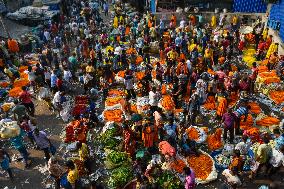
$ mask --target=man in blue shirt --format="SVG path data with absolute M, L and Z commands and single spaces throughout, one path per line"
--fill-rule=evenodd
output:
M 182 40 L 180 36 L 177 36 L 175 39 L 176 50 L 178 54 L 180 53 L 180 49 L 182 42 Z
M 249 110 L 252 108 L 248 105 L 241 105 L 233 112 L 235 116 L 236 126 L 235 133 L 236 135 L 240 135 L 241 134 L 240 131 L 240 125 L 241 117 L 244 116 L 245 116 L 244 121 L 245 123 L 248 116 Z

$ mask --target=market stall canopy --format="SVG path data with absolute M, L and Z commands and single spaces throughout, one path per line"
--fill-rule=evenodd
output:
M 240 33 L 244 34 L 248 34 L 253 32 L 253 28 L 250 26 L 245 26 L 241 28 L 240 29 Z

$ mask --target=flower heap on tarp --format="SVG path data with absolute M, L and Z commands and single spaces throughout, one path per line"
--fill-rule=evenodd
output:
M 215 164 L 213 159 L 210 155 L 205 152 L 201 151 L 201 154 L 198 156 L 191 156 L 187 157 L 187 161 L 188 165 L 192 168 L 195 174 L 197 183 L 201 184 L 205 184 L 217 179 L 218 174 L 216 171 Z
M 272 83 L 278 83 L 280 82 L 280 78 L 279 77 L 276 73 L 276 70 L 272 70 L 272 71 L 258 73 L 258 75 L 256 81 L 257 83 L 266 84 L 266 85 Z
M 244 50 L 243 55 L 243 61 L 246 62 L 249 67 L 251 67 L 253 62 L 257 61 L 256 60 L 255 56 L 254 56 L 256 52 L 255 48 L 251 46 L 252 47 L 247 48 L 249 49 Z
M 278 105 L 283 104 L 284 100 L 284 92 L 283 90 L 281 91 L 270 91 L 268 96 L 274 103 Z

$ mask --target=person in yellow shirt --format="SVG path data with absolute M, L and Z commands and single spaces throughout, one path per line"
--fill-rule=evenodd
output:
M 168 58 L 172 60 L 176 60 L 176 59 L 178 55 L 178 53 L 173 49 L 171 50 L 167 53 Z
M 235 15 L 232 20 L 233 27 L 234 26 L 236 26 L 238 22 L 238 18 L 237 15 Z
M 120 24 L 123 25 L 124 25 L 124 19 L 122 15 L 121 15 L 119 19 Z
M 90 74 L 91 75 L 93 75 L 95 71 L 95 69 L 91 62 L 90 61 L 86 67 L 86 72 Z
M 211 19 L 211 26 L 212 28 L 216 28 L 216 26 L 217 20 L 215 15 L 213 15 Z
M 208 46 L 205 50 L 204 58 L 205 58 L 206 65 L 210 68 L 212 66 L 213 60 L 213 50 L 209 47 Z
M 266 27 L 263 31 L 262 35 L 264 40 L 266 40 L 268 36 L 268 32 L 270 30 L 267 28 Z
M 79 173 L 78 170 L 75 165 L 73 161 L 71 160 L 70 160 L 66 162 L 66 167 L 68 168 L 67 175 L 67 180 L 71 186 L 72 189 L 74 189 L 78 188 L 79 177 Z
M 116 28 L 118 27 L 118 18 L 119 17 L 115 16 L 113 22 L 113 27 Z

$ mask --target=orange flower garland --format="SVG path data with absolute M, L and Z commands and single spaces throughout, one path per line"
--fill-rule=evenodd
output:
M 166 95 L 167 93 L 166 85 L 164 84 L 163 84 L 161 89 L 161 93 L 162 95 Z
M 143 57 L 142 56 L 138 56 L 136 59 L 136 64 L 138 65 L 143 62 Z
M 208 135 L 207 139 L 207 143 L 209 150 L 213 151 L 219 149 L 223 146 L 222 139 L 221 141 L 222 137 L 222 130 L 223 129 L 219 128 L 217 129 L 216 129 L 215 133 L 211 134 L 212 135 Z
M 278 77 L 269 77 L 265 79 L 264 83 L 266 84 L 275 83 L 279 83 L 280 82 L 280 78 Z
M 161 101 L 161 104 L 163 108 L 167 111 L 174 110 L 175 106 L 175 104 L 171 96 L 170 95 L 167 95 L 163 96 L 163 97 Z
M 125 105 L 123 104 L 125 103 L 122 97 L 114 97 L 110 98 L 107 98 L 105 102 L 106 106 L 112 106 L 116 105 L 120 103 L 121 105 Z
M 260 136 L 259 129 L 254 127 L 252 127 L 244 131 L 244 135 L 246 135 L 250 137 L 252 141 L 252 142 L 256 142 L 260 141 Z
M 262 78 L 273 77 L 277 76 L 276 72 L 274 71 L 270 71 L 272 72 L 263 72 L 258 74 L 258 76 Z
M 117 76 L 124 78 L 125 78 L 126 72 L 124 71 L 119 71 L 117 74 Z
M 269 94 L 269 96 L 275 103 L 276 104 L 278 105 L 284 102 L 284 91 L 271 91 Z
M 229 108 L 230 107 L 231 107 L 235 105 L 238 100 L 238 94 L 236 92 L 232 92 L 230 96 Z
M 28 69 L 28 66 L 20 66 L 19 69 L 20 74 L 21 73 Z
M 26 79 L 20 78 L 22 79 L 15 80 L 13 84 L 14 87 L 21 87 L 25 86 L 29 84 L 29 81 Z
M 113 89 L 109 91 L 108 94 L 110 96 L 125 96 L 126 95 L 124 91 L 116 90 L 117 89 Z
M 207 179 L 211 172 L 212 172 L 212 168 L 213 164 L 212 160 L 208 155 L 202 154 L 199 157 L 193 156 L 187 158 L 187 161 L 189 165 L 193 170 L 195 174 L 196 178 L 203 180 Z
M 136 54 L 136 50 L 134 48 L 130 48 L 126 50 L 126 53 L 129 54 Z
M 256 125 L 260 126 L 264 126 L 268 127 L 274 125 L 279 125 L 280 121 L 279 119 L 274 117 L 268 116 L 264 118 L 263 119 L 256 121 Z
M 257 114 L 261 113 L 261 109 L 258 103 L 256 102 L 250 102 L 247 104 L 251 106 L 251 107 L 250 111 L 255 114 Z
M 171 169 L 172 169 L 177 172 L 181 174 L 182 172 L 183 174 L 183 170 L 185 166 L 186 168 L 186 164 L 183 160 L 179 159 L 176 159 L 176 160 L 170 163 L 170 165 Z
M 252 127 L 253 126 L 253 122 L 254 122 L 253 118 L 251 114 L 249 114 L 247 118 L 246 122 L 244 122 L 244 116 L 241 117 L 240 126 L 241 129 L 244 130 L 245 130 Z
M 145 73 L 143 72 L 136 72 L 136 76 L 137 80 L 141 80 L 145 77 Z
M 154 69 L 152 72 L 152 76 L 155 80 L 156 78 L 156 71 Z
M 16 87 L 12 88 L 9 92 L 9 96 L 12 97 L 19 97 L 19 96 L 22 91 L 23 90 L 19 87 Z
M 35 61 L 32 60 L 28 61 L 28 64 L 34 65 L 38 63 L 39 63 L 39 61 Z
M 8 87 L 10 83 L 5 81 L 4 82 L 0 82 L 0 87 L 4 88 Z
M 103 112 L 104 118 L 106 122 L 112 121 L 117 122 L 122 122 L 122 119 L 123 111 L 119 109 L 115 109 L 117 110 L 107 110 Z
M 215 75 L 215 72 L 211 69 L 209 68 L 207 72 L 211 75 Z
M 138 112 L 136 104 L 131 104 L 130 107 L 130 111 L 135 113 L 139 113 Z
M 203 105 L 205 109 L 209 110 L 213 110 L 216 109 L 215 98 L 214 96 L 208 96 L 208 97 L 204 105 Z
M 20 77 L 26 79 L 28 79 L 28 74 L 23 72 L 21 74 L 20 72 Z
M 186 130 L 186 131 L 188 135 L 189 138 L 193 140 L 198 140 L 199 138 L 199 134 L 197 130 L 193 127 L 191 127 Z
M 268 70 L 267 66 L 259 66 L 258 69 L 258 73 L 267 72 Z

